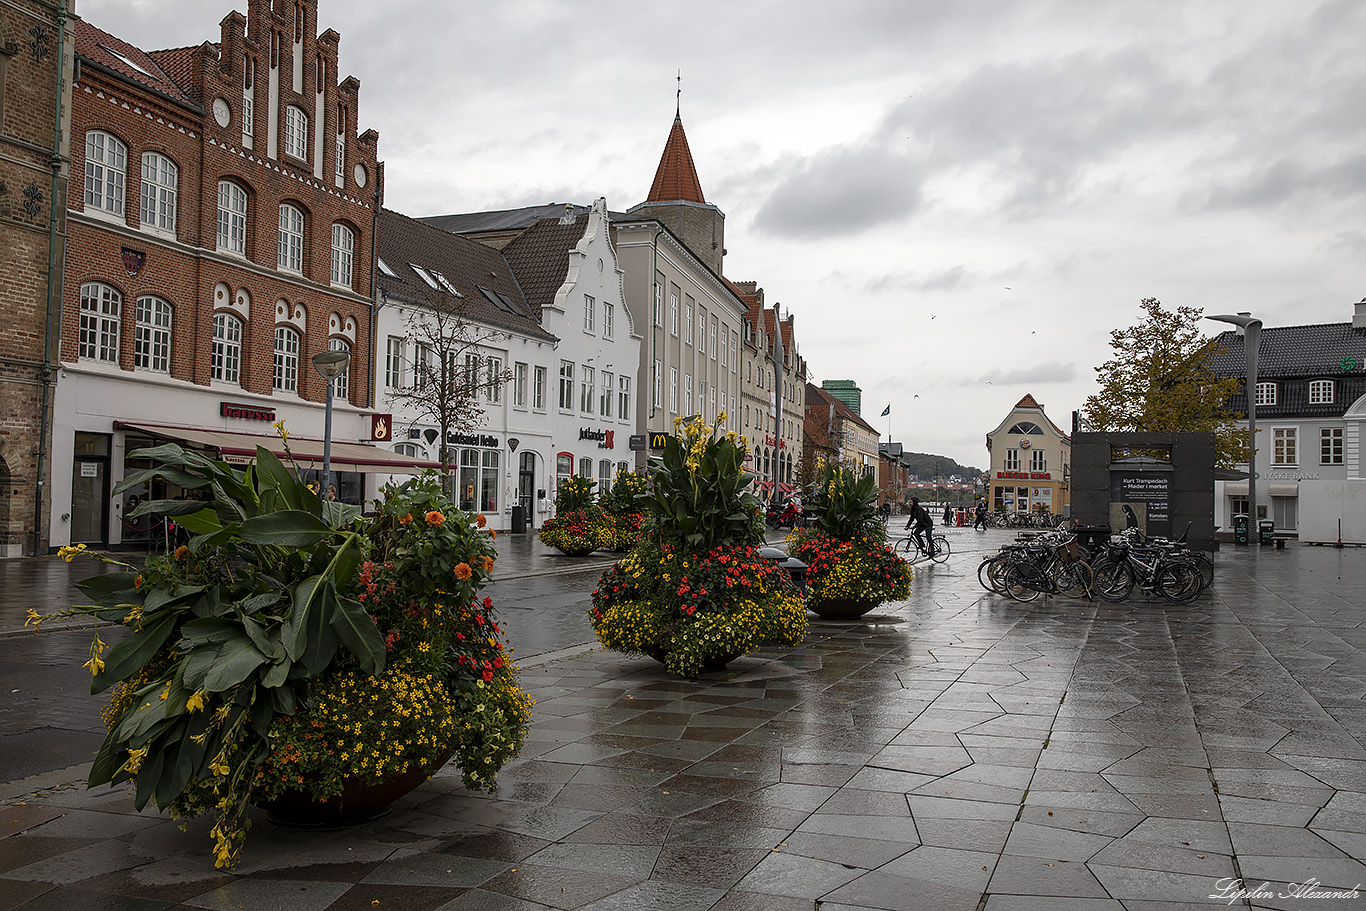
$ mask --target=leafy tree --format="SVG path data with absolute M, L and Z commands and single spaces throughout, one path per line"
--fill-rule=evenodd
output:
M 387 397 L 393 407 L 407 410 L 415 420 L 429 419 L 440 427 L 440 456 L 443 476 L 448 476 L 452 470 L 448 433 L 478 428 L 484 422 L 484 403 L 512 379 L 512 372 L 506 369 L 491 370 L 485 346 L 506 340 L 507 334 L 475 322 L 468 316 L 465 298 L 436 293 L 406 307 L 407 342 L 414 353 L 409 387 L 390 390 Z
M 1144 432 L 1212 431 L 1215 435 L 1216 464 L 1227 468 L 1247 460 L 1249 453 L 1246 430 L 1237 425 L 1242 416 L 1225 408 L 1230 397 L 1242 390 L 1238 377 L 1218 378 L 1210 368 L 1211 359 L 1221 350 L 1214 340 L 1201 334 L 1198 328 L 1202 310 L 1184 306 L 1166 310 L 1158 299 L 1147 298 L 1140 305 L 1145 317 L 1137 325 L 1111 331 L 1112 358 L 1095 369 L 1101 390 L 1087 399 L 1083 410 L 1088 427 L 1097 431 Z

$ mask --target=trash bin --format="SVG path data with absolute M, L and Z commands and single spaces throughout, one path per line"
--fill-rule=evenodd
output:
M 511 526 L 511 533 L 516 534 L 525 534 L 527 529 L 526 512 L 525 506 L 516 505 L 512 507 Z
M 1250 517 L 1245 514 L 1237 514 L 1233 516 L 1233 524 L 1234 542 L 1238 545 L 1245 545 L 1249 544 L 1250 525 Z
M 1107 525 L 1077 525 L 1075 529 L 1079 546 L 1088 553 L 1095 553 L 1107 545 L 1111 535 L 1111 527 Z
M 1274 521 L 1268 518 L 1259 520 L 1259 543 L 1263 546 L 1269 546 L 1275 544 L 1274 525 Z

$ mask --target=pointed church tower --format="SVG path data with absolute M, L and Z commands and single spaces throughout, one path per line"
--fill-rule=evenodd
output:
M 646 201 L 631 208 L 629 214 L 659 219 L 683 240 L 694 254 L 716 274 L 721 276 L 724 253 L 724 215 L 716 206 L 706 202 L 690 151 L 680 116 L 677 112 Z

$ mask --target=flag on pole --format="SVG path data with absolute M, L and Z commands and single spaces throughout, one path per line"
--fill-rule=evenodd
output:
M 890 412 L 890 404 L 885 407 L 880 416 L 889 416 Z

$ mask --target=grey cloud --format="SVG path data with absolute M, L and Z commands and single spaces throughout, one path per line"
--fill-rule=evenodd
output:
M 963 286 L 975 278 L 975 273 L 960 264 L 945 269 L 924 273 L 901 272 L 876 275 L 870 277 L 863 283 L 863 291 L 875 293 L 879 292 L 908 290 L 915 291 L 934 291 L 947 290 Z
M 965 378 L 958 381 L 957 386 L 978 386 L 988 382 L 998 386 L 1013 384 L 1041 384 L 1070 382 L 1076 375 L 1076 367 L 1074 363 L 1045 362 L 1008 370 L 993 370 L 979 377 Z
M 832 235 L 856 233 L 905 218 L 921 206 L 923 176 L 920 164 L 907 156 L 874 146 L 838 148 L 821 153 L 800 165 L 781 182 L 759 209 L 755 217 L 755 228 L 775 236 L 799 239 L 818 239 Z
M 1338 199 L 1360 195 L 1366 191 L 1366 157 L 1358 156 L 1324 167 L 1309 167 L 1299 162 L 1282 159 L 1240 181 L 1226 183 L 1211 188 L 1203 203 L 1210 209 L 1249 208 L 1275 205 L 1300 196 L 1307 192 L 1330 194 Z

